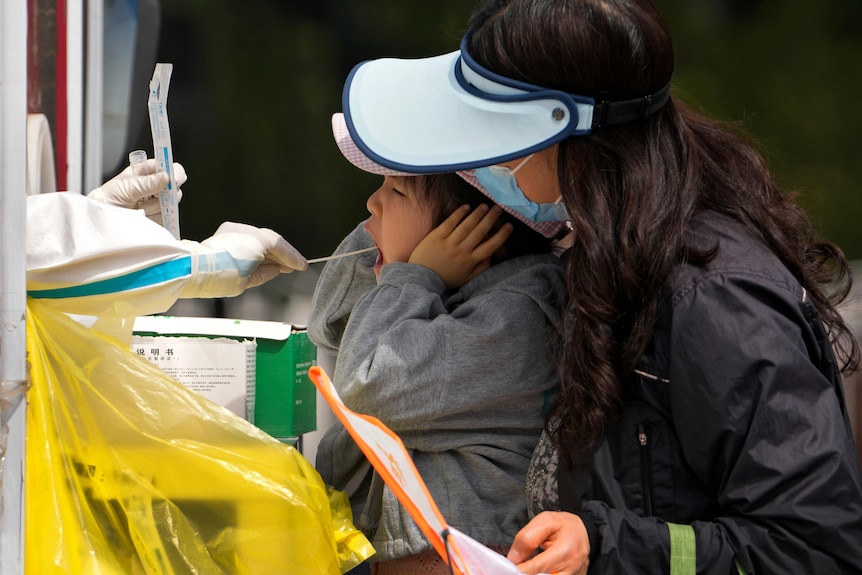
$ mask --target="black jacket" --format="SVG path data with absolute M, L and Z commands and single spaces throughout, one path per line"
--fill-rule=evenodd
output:
M 667 285 L 652 341 L 636 373 L 624 383 L 624 413 L 587 460 L 572 470 L 562 462 L 558 476 L 562 508 L 578 512 L 587 524 L 592 549 L 590 574 L 669 573 L 670 550 L 667 522 L 693 526 L 698 574 L 736 574 L 739 567 L 749 574 L 862 574 L 862 482 L 837 365 L 818 313 L 802 287 L 780 261 L 739 224 L 711 212 L 693 221 L 692 238 L 699 247 L 719 246 L 717 257 L 705 267 L 682 266 Z

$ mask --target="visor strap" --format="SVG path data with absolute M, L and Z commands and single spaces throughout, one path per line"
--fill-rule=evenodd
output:
M 643 120 L 663 107 L 667 102 L 670 96 L 671 82 L 667 83 L 664 87 L 655 93 L 642 98 L 638 98 L 630 100 L 597 103 L 594 108 L 592 129 L 634 121 Z

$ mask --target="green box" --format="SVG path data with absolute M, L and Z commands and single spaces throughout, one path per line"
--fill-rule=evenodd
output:
M 136 319 L 133 331 L 135 335 L 208 338 L 225 337 L 240 340 L 255 340 L 257 345 L 256 354 L 254 413 L 254 424 L 273 437 L 287 441 L 294 439 L 302 434 L 316 430 L 316 389 L 308 377 L 308 369 L 316 363 L 316 349 L 309 339 L 305 327 L 279 322 L 217 318 L 182 317 L 172 316 L 141 316 Z

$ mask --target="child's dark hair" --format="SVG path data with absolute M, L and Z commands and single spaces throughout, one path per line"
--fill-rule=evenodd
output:
M 419 176 L 415 190 L 420 200 L 427 202 L 431 210 L 433 228 L 438 226 L 459 207 L 466 204 L 473 209 L 482 204 L 493 204 L 492 200 L 454 173 L 445 173 Z M 504 211 L 492 229 L 492 233 L 505 223 L 510 223 L 514 226 L 512 233 L 504 244 L 492 257 L 492 263 L 528 254 L 551 252 L 552 242 L 509 213 Z

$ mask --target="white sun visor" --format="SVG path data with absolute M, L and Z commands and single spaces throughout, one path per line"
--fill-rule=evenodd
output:
M 385 58 L 361 63 L 351 71 L 344 88 L 342 105 L 348 130 L 357 147 L 370 159 L 384 167 L 409 173 L 450 172 L 488 166 L 523 157 L 546 148 L 568 137 L 589 135 L 593 129 L 642 120 L 660 110 L 670 98 L 671 81 L 654 93 L 632 99 L 596 102 L 593 98 L 544 87 L 501 76 L 483 67 L 467 53 L 469 34 L 462 39 L 460 50 L 435 57 L 416 59 Z
M 400 171 L 412 173 L 449 172 L 496 164 L 533 153 L 577 133 L 589 133 L 592 122 L 593 100 L 525 84 L 498 76 L 476 65 L 459 50 L 445 55 L 421 59 L 382 59 L 365 62 L 355 67 L 348 78 L 343 95 L 343 108 L 348 129 L 354 141 L 366 156 L 383 166 Z

